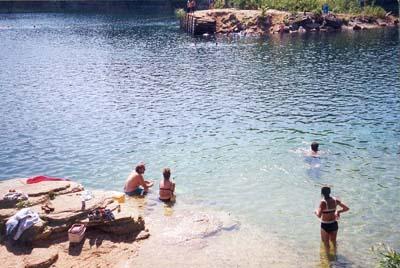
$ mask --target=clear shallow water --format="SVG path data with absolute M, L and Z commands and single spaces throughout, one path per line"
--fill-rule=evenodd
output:
M 319 258 L 319 223 L 312 213 L 319 200 L 319 185 L 324 182 L 333 185 L 334 193 L 350 206 L 351 212 L 343 215 L 340 225 L 338 266 L 373 266 L 368 248 L 377 242 L 386 242 L 400 250 L 399 196 L 400 182 L 400 118 L 399 35 L 397 30 L 381 30 L 353 33 L 300 35 L 259 39 L 234 39 L 211 41 L 193 39 L 180 32 L 176 22 L 169 18 L 66 14 L 20 14 L 16 15 L 0 15 L 0 178 L 26 177 L 37 174 L 69 177 L 80 181 L 89 187 L 120 190 L 126 177 L 136 162 L 143 160 L 148 164 L 148 178 L 160 178 L 162 167 L 171 166 L 177 181 L 179 198 L 197 203 L 208 208 L 229 211 L 247 223 L 257 225 L 264 232 L 273 234 L 297 246 L 299 252 L 310 256 L 310 263 Z M 311 168 L 302 154 L 313 140 L 318 140 L 324 153 L 319 168 Z

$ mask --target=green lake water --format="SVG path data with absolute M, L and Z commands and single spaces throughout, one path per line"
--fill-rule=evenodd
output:
M 42 174 L 72 178 L 91 188 L 121 190 L 124 180 L 138 161 L 147 162 L 147 178 L 160 179 L 162 167 L 170 166 L 177 183 L 178 201 L 174 209 L 178 210 L 192 204 L 211 210 L 228 212 L 238 218 L 243 226 L 255 226 L 260 234 L 271 235 L 289 244 L 313 266 L 319 259 L 319 222 L 312 212 L 319 201 L 320 184 L 333 185 L 333 194 L 350 206 L 350 212 L 342 215 L 340 222 L 338 259 L 331 265 L 339 267 L 373 267 L 375 263 L 369 248 L 380 241 L 400 250 L 400 120 L 399 33 L 397 29 L 381 29 L 369 31 L 278 36 L 274 35 L 262 39 L 240 37 L 209 39 L 192 38 L 181 32 L 177 22 L 170 17 L 82 14 L 1 14 L 0 22 L 0 180 Z M 320 161 L 311 161 L 303 155 L 313 140 L 319 141 L 322 154 Z

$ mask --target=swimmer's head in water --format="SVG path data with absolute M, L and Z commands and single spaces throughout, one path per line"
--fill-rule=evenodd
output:
M 326 186 L 325 186 L 321 188 L 321 194 L 324 198 L 326 201 L 330 196 L 331 191 L 330 187 Z
M 311 150 L 315 152 L 319 151 L 318 150 L 319 145 L 318 142 L 312 142 L 311 146 Z
M 169 180 L 170 178 L 171 172 L 169 168 L 164 168 L 163 171 L 163 176 L 165 180 Z
M 142 162 L 141 162 L 135 167 L 135 171 L 139 174 L 144 174 L 145 170 L 145 164 Z

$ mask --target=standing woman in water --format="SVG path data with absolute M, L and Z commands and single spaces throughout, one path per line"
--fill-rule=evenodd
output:
M 321 224 L 321 239 L 323 242 L 327 251 L 329 251 L 330 246 L 329 242 L 330 240 L 336 249 L 336 240 L 338 228 L 338 224 L 337 220 L 340 218 L 340 214 L 349 210 L 349 207 L 340 201 L 335 198 L 330 196 L 331 191 L 330 187 L 325 186 L 321 188 L 321 194 L 323 198 L 320 203 L 318 208 L 315 211 L 316 217 L 320 218 Z M 343 209 L 340 210 L 336 210 L 337 206 L 339 206 Z

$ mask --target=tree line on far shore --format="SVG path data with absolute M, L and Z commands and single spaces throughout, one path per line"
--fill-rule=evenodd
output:
M 241 9 L 274 9 L 292 12 L 307 12 L 322 13 L 322 5 L 326 4 L 329 6 L 329 10 L 335 13 L 343 13 L 359 15 L 363 14 L 367 16 L 384 17 L 386 12 L 382 7 L 375 5 L 375 0 L 215 0 L 214 4 L 214 8 L 234 7 Z

